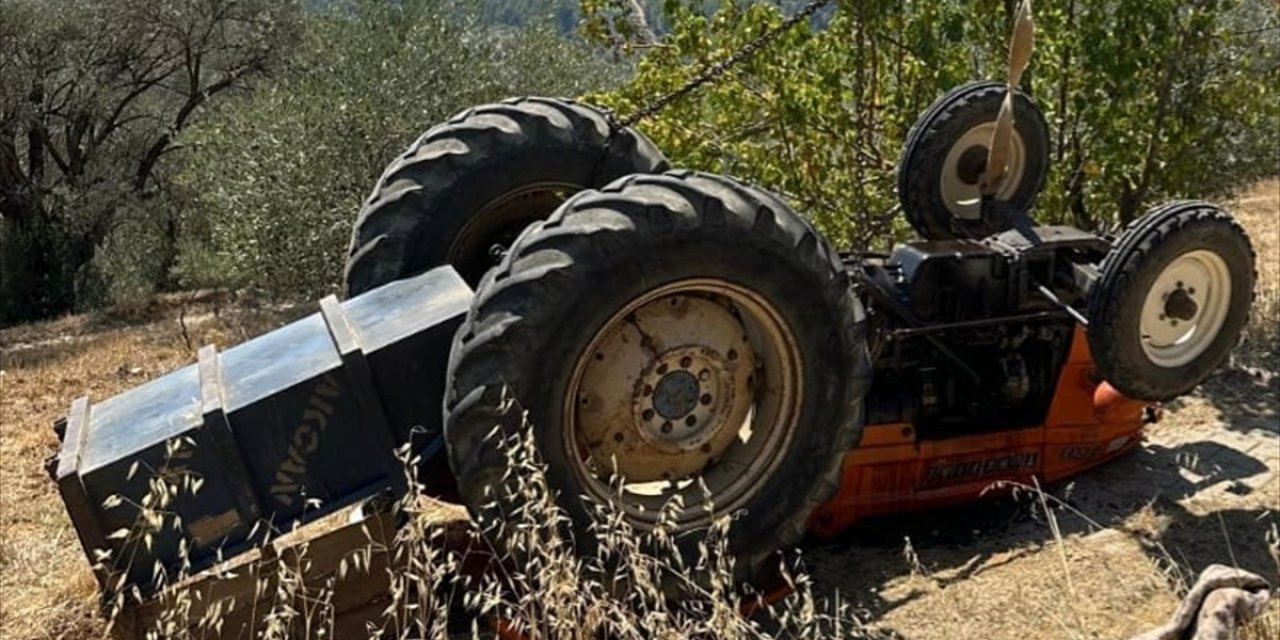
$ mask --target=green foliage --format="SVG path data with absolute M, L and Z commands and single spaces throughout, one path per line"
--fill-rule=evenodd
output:
M 581 95 L 626 115 L 744 45 L 808 0 L 406 0 L 309 0 L 303 3 L 266 0 L 83 0 L 5 0 L 0 15 L 0 324 L 143 294 L 157 287 L 255 285 L 300 296 L 335 287 L 353 216 L 384 165 L 424 129 L 465 107 L 520 94 Z M 1280 14 L 1269 0 L 1065 0 L 1037 3 L 1037 51 L 1023 86 L 1046 110 L 1052 130 L 1053 171 L 1036 213 L 1041 220 L 1111 228 L 1159 199 L 1215 196 L 1248 180 L 1280 172 Z M 864 0 L 837 3 L 783 36 L 722 79 L 640 125 L 678 165 L 722 172 L 783 192 L 842 246 L 882 243 L 908 233 L 893 192 L 895 167 L 907 129 L 941 92 L 969 79 L 1002 77 L 1012 0 Z M 596 47 L 565 34 L 577 27 Z
M 459 8 L 448 2 L 417 0 L 396 4 L 370 0 L 309 16 L 302 50 L 287 73 L 243 99 L 227 104 L 183 139 L 197 149 L 182 176 L 182 183 L 198 195 L 187 228 L 204 232 L 207 244 L 189 244 L 178 267 L 187 283 L 254 285 L 291 295 L 325 293 L 337 286 L 354 216 L 384 166 L 430 126 L 467 107 L 523 94 L 574 95 L 621 80 L 621 69 L 597 60 L 588 49 L 542 29 L 512 30 L 485 28 L 459 17 Z
M 1076 2 L 1065 5 L 1044 3 L 1039 18 L 1041 41 L 1034 88 L 1056 126 L 1055 175 L 1041 208 L 1050 212 L 1070 210 L 1078 224 L 1097 226 L 1129 221 L 1153 202 L 1175 197 L 1211 197 L 1280 169 L 1280 45 L 1280 24 L 1275 9 L 1260 1 L 1217 0 L 1192 3 L 1145 0 L 1138 2 Z
M 84 0 L 72 3 L 43 0 L 7 0 L 0 4 L 0 220 L 6 245 L 5 274 L 0 281 L 0 324 L 47 315 L 111 299 L 113 268 L 123 268 L 122 279 L 137 281 L 142 272 L 127 255 L 159 260 L 149 284 L 161 281 L 176 238 L 169 178 L 183 153 L 173 139 L 210 103 L 270 72 L 291 44 L 298 4 L 271 0 Z M 109 242 L 121 259 L 107 259 L 98 253 Z
M 1130 218 L 1152 201 L 1177 196 L 1213 196 L 1257 175 L 1277 172 L 1280 49 L 1276 12 L 1260 0 L 1184 3 L 1173 0 L 1073 0 L 1037 4 L 1037 51 L 1024 85 L 1046 111 L 1054 133 L 1054 168 L 1037 212 L 1039 219 L 1102 226 Z M 641 125 L 678 165 L 733 174 L 784 193 L 840 245 L 883 242 L 907 230 L 894 209 L 893 179 L 897 157 L 911 123 L 940 93 L 966 80 L 1003 77 L 1012 1 L 868 0 L 841 4 L 825 28 L 801 24 L 719 81 Z M 703 2 L 665 1 L 664 20 L 671 29 L 658 45 L 644 48 L 634 80 L 622 89 L 591 97 L 627 115 L 657 95 L 677 88 L 704 65 L 724 58 L 784 16 L 770 3 L 726 3 L 709 15 Z M 587 32 L 603 44 L 614 45 L 626 7 L 622 0 L 584 0 Z

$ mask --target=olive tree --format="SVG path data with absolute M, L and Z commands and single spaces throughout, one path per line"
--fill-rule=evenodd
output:
M 72 308 L 95 293 L 91 266 L 100 249 L 123 223 L 142 221 L 169 242 L 133 256 L 134 262 L 150 259 L 161 274 L 172 261 L 178 223 L 171 207 L 158 206 L 166 191 L 171 170 L 184 148 L 176 140 L 208 104 L 270 72 L 291 44 L 297 20 L 296 4 L 274 0 L 87 0 L 71 3 L 42 0 L 8 0 L 0 5 L 0 216 L 0 243 L 4 246 L 0 323 L 40 316 Z
M 277 81 L 241 99 L 229 102 L 182 138 L 196 150 L 182 174 L 182 184 L 197 196 L 186 223 L 192 234 L 179 267 L 186 284 L 256 286 L 287 295 L 314 295 L 337 287 L 354 217 L 384 167 L 429 127 L 468 107 L 520 95 L 573 96 L 621 82 L 626 70 L 597 58 L 591 49 L 558 35 L 552 27 L 515 29 L 486 26 L 460 2 L 413 0 L 396 3 L 366 0 L 309 16 L 303 46 L 288 72 Z

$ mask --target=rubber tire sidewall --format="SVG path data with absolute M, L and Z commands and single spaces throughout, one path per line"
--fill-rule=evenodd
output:
M 1191 221 L 1176 227 L 1168 236 L 1158 237 L 1160 224 L 1181 214 L 1217 208 L 1193 203 L 1175 211 L 1153 224 L 1135 224 L 1133 237 L 1121 239 L 1115 256 L 1108 257 L 1103 279 L 1090 296 L 1097 296 L 1095 308 L 1091 310 L 1088 336 L 1095 363 L 1103 379 L 1127 396 L 1144 401 L 1167 401 L 1191 391 L 1229 358 L 1248 320 L 1255 277 L 1251 245 L 1237 226 L 1213 217 Z M 1143 301 L 1163 269 L 1180 256 L 1195 250 L 1209 251 L 1223 258 L 1231 278 L 1231 294 L 1226 316 L 1215 338 L 1203 352 L 1185 366 L 1167 368 L 1152 363 L 1142 348 L 1140 327 Z M 1156 239 L 1147 251 L 1140 251 L 1145 239 Z
M 838 296 L 847 296 L 850 307 L 858 303 L 840 282 L 823 282 L 783 247 L 763 242 L 749 228 L 650 229 L 622 235 L 602 234 L 586 263 L 579 254 L 575 276 L 548 278 L 545 294 L 559 298 L 558 313 L 548 314 L 522 336 L 524 345 L 540 345 L 525 353 L 514 354 L 508 367 L 512 395 L 522 402 L 547 467 L 549 483 L 563 496 L 582 496 L 579 477 L 570 469 L 569 448 L 562 425 L 564 395 L 576 364 L 592 337 L 621 308 L 644 293 L 665 284 L 689 278 L 713 277 L 737 283 L 765 297 L 793 331 L 801 357 L 802 397 L 791 445 L 773 470 L 774 475 L 736 517 L 729 538 L 729 552 L 740 560 L 741 578 L 757 569 L 761 559 L 778 548 L 777 531 L 788 528 L 801 530 L 812 506 L 803 504 L 810 497 L 804 489 L 828 479 L 821 477 L 833 455 L 832 422 L 852 419 L 860 428 L 863 418 L 861 397 L 849 397 L 848 376 L 868 375 L 864 324 L 850 325 L 850 314 L 856 317 L 862 312 L 836 308 Z M 469 506 L 490 501 L 483 489 L 502 482 L 503 465 L 493 458 L 482 476 L 460 473 L 459 481 Z M 588 502 L 577 499 L 560 501 L 579 532 L 586 532 L 594 517 Z M 699 536 L 684 536 L 679 543 L 686 560 L 695 560 Z M 579 536 L 574 540 L 580 554 L 590 556 L 598 550 L 593 536 Z M 527 229 L 522 238 L 550 233 L 541 222 Z M 502 516 L 481 512 L 481 520 Z M 500 451 L 485 451 L 486 456 L 502 456 Z M 451 445 L 451 460 L 458 461 Z
M 952 225 L 954 217 L 943 200 L 940 182 L 945 159 L 953 144 L 971 128 L 996 120 L 1005 94 L 1004 84 L 985 81 L 967 84 L 952 90 L 936 101 L 916 123 L 909 134 L 899 165 L 899 199 L 909 223 L 926 240 L 956 239 L 970 236 Z M 1030 211 L 1048 176 L 1050 151 L 1049 130 L 1043 112 L 1033 100 L 1021 91 L 1015 94 L 1015 130 L 1023 140 L 1026 162 L 1022 182 L 1007 203 L 1024 211 Z M 998 232 L 1008 229 L 993 229 Z

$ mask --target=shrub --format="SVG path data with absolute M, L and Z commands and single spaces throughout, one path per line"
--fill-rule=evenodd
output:
M 1280 14 L 1264 0 L 1211 0 L 1189 4 L 1172 0 L 1074 0 L 1064 3 L 1037 3 L 1037 49 L 1023 86 L 1046 111 L 1053 139 L 1053 168 L 1036 214 L 1044 222 L 1070 221 L 1088 228 L 1110 227 L 1139 215 L 1150 204 L 1173 197 L 1214 197 L 1280 168 Z M 640 125 L 678 165 L 732 174 L 787 195 L 835 241 L 847 247 L 882 242 L 905 235 L 906 226 L 895 210 L 894 171 L 908 129 L 919 114 L 944 91 L 966 80 L 1004 78 L 1010 15 L 1017 2 L 988 0 L 974 2 L 875 0 L 840 4 L 837 11 L 792 29 L 725 77 Z M 668 35 L 640 50 L 635 78 L 623 88 L 594 96 L 624 115 L 682 84 L 707 63 L 723 59 L 784 18 L 773 3 L 719 3 L 719 10 L 708 15 L 701 2 L 664 2 Z M 626 0 L 586 0 L 597 16 L 627 17 Z M 587 22 L 603 44 L 628 30 L 594 18 Z
M 189 244 L 178 268 L 188 283 L 217 281 L 237 285 L 256 284 L 274 292 L 314 295 L 336 288 L 354 216 L 383 167 L 428 127 L 467 107 L 516 95 L 575 95 L 620 81 L 623 69 L 598 59 L 583 45 L 542 29 L 513 30 L 482 27 L 450 3 L 417 0 L 401 3 L 365 1 L 310 16 L 302 51 L 286 76 L 221 109 L 185 138 L 196 149 L 181 181 L 196 194 L 196 206 L 188 213 L 189 228 L 205 227 L 209 251 Z

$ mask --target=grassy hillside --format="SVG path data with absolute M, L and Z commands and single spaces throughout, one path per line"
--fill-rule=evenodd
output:
M 847 539 L 806 547 L 815 593 L 840 598 L 864 612 L 871 629 L 903 638 L 928 638 L 1119 637 L 1156 625 L 1174 609 L 1179 591 L 1208 562 L 1233 563 L 1278 580 L 1276 512 L 1280 510 L 1280 416 L 1276 352 L 1280 310 L 1280 179 L 1262 182 L 1228 203 L 1248 229 L 1259 254 L 1259 295 L 1249 336 L 1240 349 L 1237 366 L 1222 373 L 1194 395 L 1171 405 L 1165 421 L 1149 430 L 1149 443 L 1141 450 L 1067 486 L 1051 489 L 1072 508 L 1050 508 L 1051 523 L 1034 500 L 890 519 L 857 528 Z M 103 623 L 96 613 L 94 583 L 61 504 L 41 465 L 58 445 L 50 426 L 81 393 L 100 400 L 194 360 L 196 348 L 205 343 L 235 344 L 313 310 L 311 305 L 278 305 L 246 295 L 199 293 L 161 297 L 141 306 L 11 328 L 0 335 L 0 638 L 88 638 L 100 635 Z M 1253 626 L 1250 638 L 1275 638 L 1280 630 L 1280 608 L 1273 604 L 1266 618 Z

